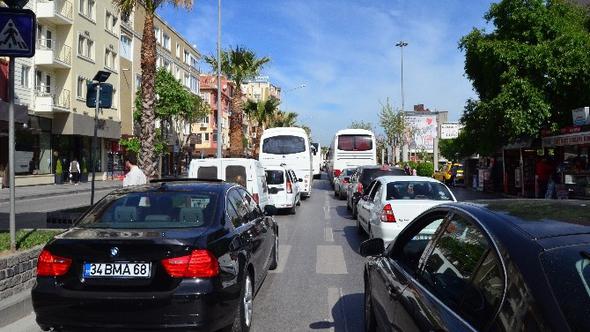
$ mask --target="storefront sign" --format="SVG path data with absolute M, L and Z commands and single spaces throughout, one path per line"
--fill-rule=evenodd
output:
M 573 124 L 577 126 L 587 125 L 590 124 L 590 107 L 582 107 L 584 108 L 580 108 L 572 110 Z
M 461 124 L 457 123 L 444 123 L 442 124 L 441 125 L 441 139 L 453 139 L 458 137 L 459 133 L 463 126 Z
M 590 132 L 584 132 L 582 133 L 571 134 L 548 137 L 543 138 L 543 146 L 546 147 L 564 146 L 573 145 L 586 144 L 590 143 Z

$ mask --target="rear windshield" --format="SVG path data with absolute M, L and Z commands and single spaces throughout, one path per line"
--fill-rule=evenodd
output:
M 541 255 L 541 260 L 545 273 L 561 309 L 572 331 L 587 331 L 590 327 L 590 245 L 585 245 L 564 247 L 547 251 Z
M 452 200 L 452 197 L 448 189 L 442 184 L 434 182 L 420 181 L 402 181 L 398 182 L 392 182 L 387 184 L 387 193 L 386 200 L 397 199 L 415 199 L 438 200 Z
M 279 170 L 266 170 L 266 177 L 267 183 L 268 185 L 272 185 L 283 184 L 284 182 L 284 172 Z
M 285 135 L 278 135 L 280 136 L 275 136 L 264 139 L 263 144 L 263 153 L 274 154 L 289 154 L 305 152 L 306 151 L 305 142 L 304 138 L 299 136 Z
M 218 179 L 217 172 L 217 167 L 213 166 L 203 166 L 198 168 L 197 178 L 202 179 L 214 179 L 212 180 Z
M 367 169 L 363 169 L 359 180 L 364 186 L 368 186 L 373 180 L 381 176 L 406 175 L 402 169 L 398 169 L 394 168 L 393 169 L 385 170 L 377 168 L 369 168 Z
M 244 166 L 227 166 L 225 171 L 226 181 L 236 183 L 243 186 L 244 187 L 246 187 L 246 170 Z
M 88 213 L 76 225 L 83 228 L 110 228 L 133 229 L 160 228 L 185 228 L 204 227 L 215 217 L 216 209 L 217 193 L 211 192 L 178 192 L 169 191 L 165 192 L 145 192 L 121 194 L 110 194 L 103 199 Z
M 338 149 L 345 151 L 364 151 L 371 150 L 373 147 L 372 137 L 369 135 L 339 135 L 338 138 Z

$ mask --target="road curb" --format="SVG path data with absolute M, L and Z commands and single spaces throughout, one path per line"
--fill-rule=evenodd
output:
M 32 291 L 28 289 L 5 299 L 0 302 L 0 328 L 1 328 L 17 321 L 25 317 L 30 314 L 33 310 L 30 292 Z
M 50 197 L 64 196 L 74 194 L 91 192 L 91 189 L 80 189 L 80 190 L 61 192 L 41 194 L 37 194 L 19 197 L 16 197 L 16 201 L 27 199 L 37 198 Z M 116 189 L 122 187 L 119 185 L 115 186 L 105 187 L 99 188 L 95 188 L 95 191 L 109 190 Z M 7 203 L 11 200 L 8 198 L 2 198 L 4 199 L 0 199 L 0 203 Z

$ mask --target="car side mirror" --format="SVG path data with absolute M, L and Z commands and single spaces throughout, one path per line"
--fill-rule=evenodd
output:
M 277 208 L 273 205 L 266 205 L 264 209 L 264 212 L 266 216 L 272 216 L 277 214 Z
M 303 180 L 304 179 L 300 178 L 299 177 L 298 182 L 303 182 Z
M 269 193 L 272 194 L 277 194 L 279 192 L 278 188 L 274 187 L 270 187 L 272 188 L 269 188 Z
M 364 257 L 368 257 L 381 256 L 385 251 L 385 245 L 383 239 L 379 238 L 373 238 L 360 243 L 360 255 Z

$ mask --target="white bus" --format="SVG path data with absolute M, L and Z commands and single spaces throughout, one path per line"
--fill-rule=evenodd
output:
M 313 175 L 313 179 L 317 179 L 321 178 L 321 166 L 323 161 L 320 143 L 311 143 L 312 147 L 312 157 Z
M 308 135 L 304 129 L 296 127 L 281 127 L 279 128 L 271 128 L 264 130 L 261 139 L 261 147 L 259 156 L 259 160 L 264 167 L 269 166 L 283 166 L 294 171 L 298 178 L 302 180 L 300 187 L 303 199 L 311 196 L 311 191 L 313 175 L 312 158 L 311 148 Z
M 344 129 L 337 132 L 332 142 L 328 152 L 326 165 L 328 177 L 332 184 L 334 177 L 339 176 L 342 171 L 347 168 L 351 168 L 368 165 L 377 165 L 376 150 L 376 143 L 374 133 L 368 130 L 362 129 Z

